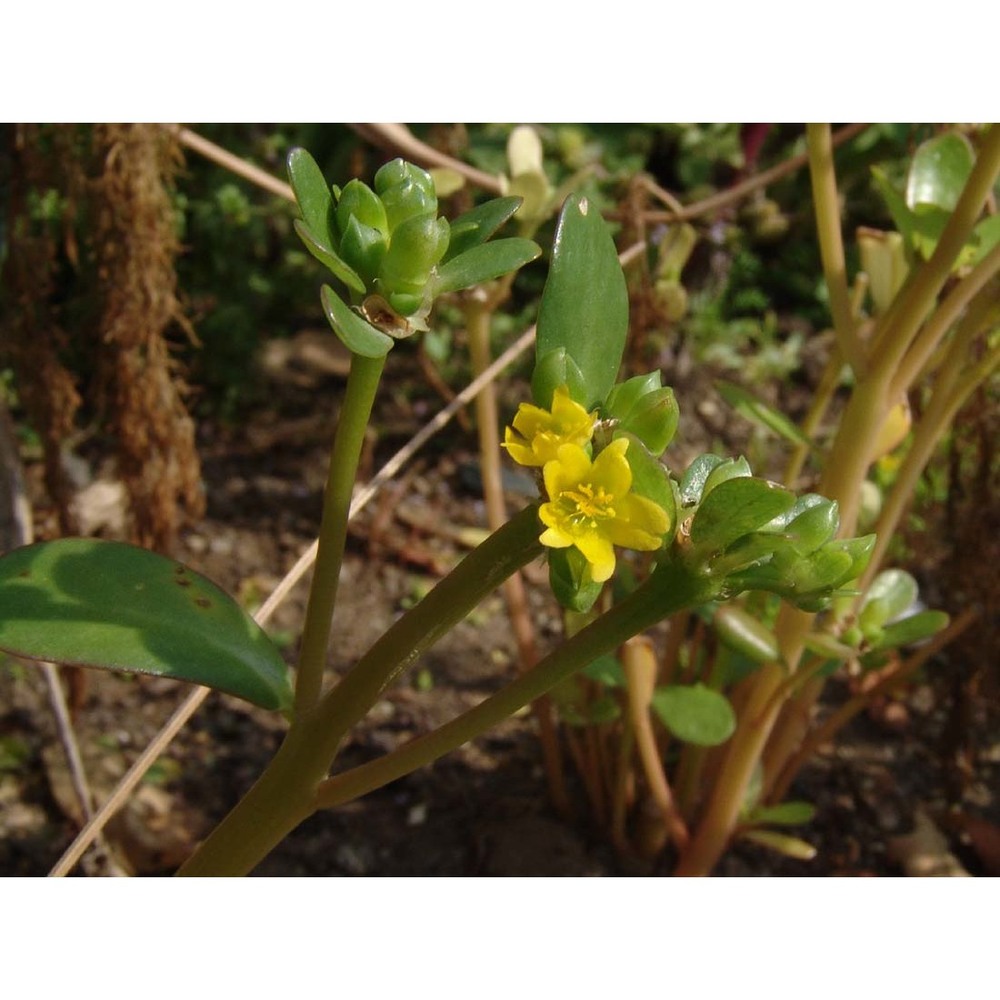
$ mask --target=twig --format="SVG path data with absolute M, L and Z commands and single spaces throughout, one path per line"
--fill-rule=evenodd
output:
M 415 137 L 403 123 L 360 123 L 350 125 L 365 140 L 390 153 L 399 153 L 412 161 L 426 166 L 448 168 L 458 173 L 471 183 L 485 191 L 497 195 L 502 194 L 500 179 L 494 175 L 483 172 L 428 145 Z
M 56 722 L 58 734 L 66 755 L 72 783 L 83 817 L 89 819 L 93 811 L 93 797 L 88 784 L 82 759 L 56 666 L 50 662 L 44 661 L 40 664 L 47 684 L 50 702 Z
M 171 124 L 164 126 L 179 142 L 228 170 L 275 195 L 294 202 L 295 197 L 291 186 L 258 167 L 230 153 L 216 144 L 181 125 Z

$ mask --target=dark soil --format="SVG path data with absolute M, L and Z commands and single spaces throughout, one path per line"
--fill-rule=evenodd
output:
M 443 759 L 352 804 L 316 816 L 301 826 L 257 869 L 260 875 L 637 875 L 669 873 L 669 861 L 619 856 L 589 817 L 582 789 L 572 787 L 576 816 L 558 816 L 548 803 L 534 719 L 525 712 Z M 985 687 L 969 700 L 951 676 L 979 676 L 957 646 L 938 659 L 929 675 L 879 712 L 858 717 L 835 747 L 826 747 L 800 776 L 791 796 L 816 804 L 816 818 L 796 833 L 819 849 L 813 862 L 790 860 L 748 843 L 737 844 L 718 868 L 725 875 L 900 874 L 889 840 L 927 816 L 945 831 L 946 846 L 972 874 L 985 873 L 996 858 L 973 846 L 965 819 L 1000 824 L 1000 711 Z M 273 386 L 268 406 L 237 428 L 203 423 L 200 447 L 209 506 L 205 521 L 183 533 L 177 555 L 251 605 L 260 603 L 315 535 L 334 414 L 314 415 L 339 397 L 342 382 L 327 376 L 313 392 Z M 404 478 L 404 488 L 375 499 L 353 527 L 331 650 L 330 673 L 344 672 L 384 627 L 463 554 L 454 529 L 483 527 L 474 435 L 451 427 L 426 449 Z M 213 695 L 152 770 L 137 795 L 108 831 L 113 852 L 124 869 L 142 874 L 169 874 L 260 774 L 281 740 L 282 721 L 227 696 Z M 41 875 L 48 871 L 75 834 L 80 821 L 40 672 L 8 659 L 0 668 L 0 875 Z M 496 691 L 514 671 L 515 651 L 501 598 L 495 595 L 435 648 L 377 704 L 343 750 L 337 769 L 366 761 L 447 720 Z M 84 683 L 70 677 L 79 702 L 75 725 L 91 783 L 101 799 L 188 691 L 179 682 L 89 672 Z M 380 405 L 367 471 L 377 468 L 440 404 L 431 394 L 406 397 L 389 389 Z M 688 433 L 673 461 L 681 467 L 717 428 L 722 406 L 705 386 L 677 385 Z M 556 612 L 543 587 L 544 571 L 534 567 L 527 576 L 541 645 L 556 641 Z M 307 593 L 302 583 L 270 623 L 272 632 L 292 645 Z M 846 681 L 829 684 L 823 712 L 847 696 Z M 52 514 L 36 491 L 38 534 L 51 529 Z M 91 858 L 78 871 L 105 874 L 108 864 Z M 413 385 L 411 371 L 385 385 Z M 516 478 L 510 504 L 525 502 Z M 954 740 L 956 713 L 962 713 L 961 741 Z M 746 430 L 727 429 L 737 440 Z

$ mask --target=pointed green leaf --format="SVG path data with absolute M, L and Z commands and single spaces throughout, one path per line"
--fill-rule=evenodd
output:
M 451 241 L 444 259 L 446 263 L 455 257 L 487 241 L 518 209 L 521 199 L 514 197 L 503 197 L 493 199 L 456 218 L 451 224 Z
M 371 325 L 344 303 L 329 286 L 323 285 L 321 292 L 321 300 L 329 322 L 339 338 L 349 350 L 364 357 L 373 358 L 380 358 L 385 356 L 394 344 L 392 338 Z
M 723 695 L 701 684 L 688 686 L 668 686 L 657 688 L 652 697 L 651 706 L 664 724 L 678 740 L 701 746 L 713 746 L 723 743 L 732 735 L 736 725 L 736 717 L 731 705 Z
M 364 294 L 366 290 L 365 284 L 358 274 L 327 245 L 319 243 L 312 231 L 303 224 L 301 220 L 295 220 L 294 227 L 301 240 L 312 255 L 323 264 L 339 279 L 349 288 L 360 295 Z
M 29 658 L 165 676 L 217 688 L 269 709 L 288 709 L 293 701 L 287 666 L 262 630 L 227 594 L 204 577 L 176 561 L 130 545 L 93 539 L 72 538 L 15 549 L 0 560 L 0 648 Z
M 294 148 L 289 152 L 287 160 L 287 169 L 290 182 L 307 228 L 313 235 L 316 242 L 325 247 L 335 247 L 335 240 L 330 223 L 333 207 L 333 202 L 331 190 L 314 158 L 304 148 Z
M 589 409 L 605 400 L 616 380 L 624 348 L 628 325 L 628 298 L 624 276 L 611 235 L 597 208 L 580 195 L 573 195 L 565 202 L 556 232 L 549 275 L 543 293 L 537 325 L 537 358 L 563 348 L 582 373 L 586 395 L 576 401 Z M 540 397 L 533 379 L 536 403 L 547 407 L 551 400 Z
M 782 413 L 738 385 L 718 379 L 715 386 L 725 401 L 739 414 L 753 423 L 779 435 L 794 444 L 811 446 L 812 442 L 793 422 Z
M 721 483 L 702 501 L 694 518 L 690 535 L 693 545 L 721 551 L 743 536 L 756 530 L 793 505 L 796 499 L 793 493 L 777 485 L 758 478 L 734 478 Z
M 436 295 L 467 288 L 497 278 L 516 270 L 540 256 L 541 248 L 531 240 L 513 237 L 475 246 L 450 260 L 439 268 L 435 288 Z

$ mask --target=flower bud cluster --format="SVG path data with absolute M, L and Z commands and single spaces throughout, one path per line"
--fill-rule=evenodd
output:
M 338 245 L 333 248 L 361 279 L 368 292 L 380 294 L 398 314 L 406 316 L 416 313 L 424 303 L 426 289 L 434 268 L 440 262 L 448 248 L 450 234 L 448 220 L 436 217 L 438 204 L 433 179 L 425 170 L 397 158 L 384 166 L 375 174 L 373 190 L 361 180 L 351 180 L 337 196 L 331 232 Z

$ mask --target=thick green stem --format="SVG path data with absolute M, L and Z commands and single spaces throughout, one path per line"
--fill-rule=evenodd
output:
M 328 769 L 310 753 L 307 734 L 294 726 L 286 735 L 285 741 L 261 777 L 176 874 L 180 876 L 207 877 L 230 877 L 246 875 L 288 834 L 315 811 L 314 795 L 316 786 Z
M 385 689 L 431 645 L 467 615 L 469 611 L 513 573 L 541 554 L 543 548 L 538 541 L 540 530 L 536 507 L 531 506 L 520 512 L 473 551 L 416 606 L 383 634 L 344 679 L 325 695 L 308 720 L 328 761 L 332 760 L 340 742 L 352 726 L 363 717 Z
M 508 576 L 540 553 L 538 515 L 533 507 L 523 511 L 471 553 L 415 607 L 400 619 L 380 638 L 343 681 L 326 694 L 314 710 L 296 717 L 280 749 L 262 776 L 178 873 L 184 875 L 242 875 L 250 871 L 282 838 L 316 810 L 315 790 L 326 775 L 343 736 L 371 707 L 388 684 L 437 639 L 462 618 Z
M 535 667 L 483 702 L 437 730 L 411 742 L 384 757 L 329 779 L 322 784 L 316 802 L 321 807 L 337 805 L 363 795 L 437 759 L 500 722 L 599 656 L 615 649 L 627 639 L 638 634 L 676 611 L 701 604 L 718 596 L 720 583 L 679 563 L 668 563 L 660 566 L 652 576 L 623 601 L 541 660 Z
M 302 714 L 312 708 L 319 699 L 346 540 L 349 509 L 364 438 L 385 358 L 371 359 L 354 353 L 333 447 L 325 492 L 317 555 L 307 609 L 297 673 L 295 708 L 296 714 Z

